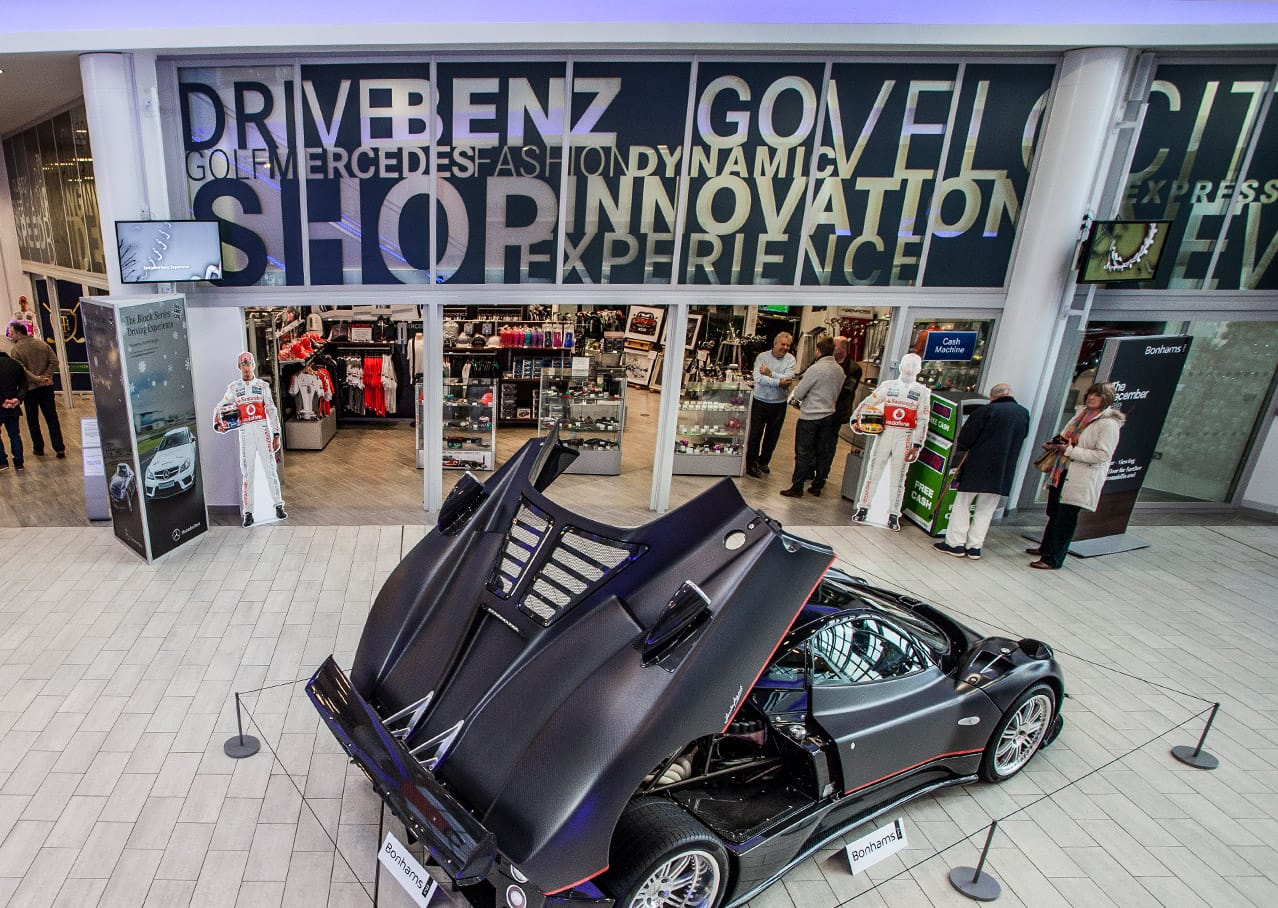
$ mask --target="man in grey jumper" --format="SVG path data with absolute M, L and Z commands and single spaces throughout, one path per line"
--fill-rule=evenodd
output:
M 833 357 L 834 339 L 827 335 L 817 340 L 816 347 L 819 358 L 806 370 L 791 397 L 791 403 L 800 406 L 800 415 L 796 426 L 795 445 L 795 463 L 791 487 L 780 492 L 784 497 L 803 497 L 804 482 L 810 479 L 809 493 L 819 496 L 827 479 L 836 451 L 840 425 L 836 410 L 836 404 L 846 378 L 843 368 Z

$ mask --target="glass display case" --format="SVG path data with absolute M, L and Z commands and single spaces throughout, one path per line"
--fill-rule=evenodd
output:
M 493 470 L 495 455 L 495 422 L 493 418 L 496 398 L 496 386 L 491 378 L 467 376 L 463 378 L 445 378 L 443 408 L 443 465 L 444 469 Z
M 578 449 L 580 454 L 566 472 L 599 475 L 619 475 L 621 471 L 621 446 L 625 415 L 626 372 L 622 367 L 600 367 L 593 359 L 587 369 L 542 368 L 539 401 L 539 431 L 543 436 L 558 422 L 560 442 Z
M 673 471 L 677 475 L 738 476 L 743 474 L 751 392 L 745 381 L 686 382 L 681 392 Z

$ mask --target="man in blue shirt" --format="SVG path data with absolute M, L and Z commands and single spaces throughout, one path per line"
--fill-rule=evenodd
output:
M 759 354 L 754 364 L 754 383 L 746 457 L 746 473 L 757 478 L 770 471 L 769 464 L 784 423 L 789 389 L 795 382 L 796 360 L 789 352 L 794 338 L 787 332 L 780 332 L 774 338 L 772 348 Z

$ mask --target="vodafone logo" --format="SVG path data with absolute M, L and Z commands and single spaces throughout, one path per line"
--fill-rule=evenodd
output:
M 886 427 L 895 428 L 914 429 L 916 422 L 916 410 L 902 405 L 889 405 L 884 411 L 884 423 Z

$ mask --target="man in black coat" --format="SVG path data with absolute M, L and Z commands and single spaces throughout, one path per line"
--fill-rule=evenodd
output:
M 1002 496 L 1009 494 L 1020 451 L 1028 432 L 1030 418 L 1028 411 L 1014 400 L 1009 384 L 997 384 L 990 391 L 991 402 L 975 410 L 964 423 L 956 442 L 955 463 L 960 464 L 953 486 L 956 493 L 945 540 L 934 545 L 938 550 L 959 557 L 979 559 L 984 539 L 994 513 Z
M 21 403 L 26 396 L 27 382 L 25 369 L 5 352 L 0 351 L 0 429 L 7 433 L 11 442 L 14 468 L 19 471 L 24 470 L 24 455 L 19 426 L 19 419 L 21 412 Z M 9 458 L 1 438 L 0 440 L 0 471 L 6 471 L 9 467 Z

